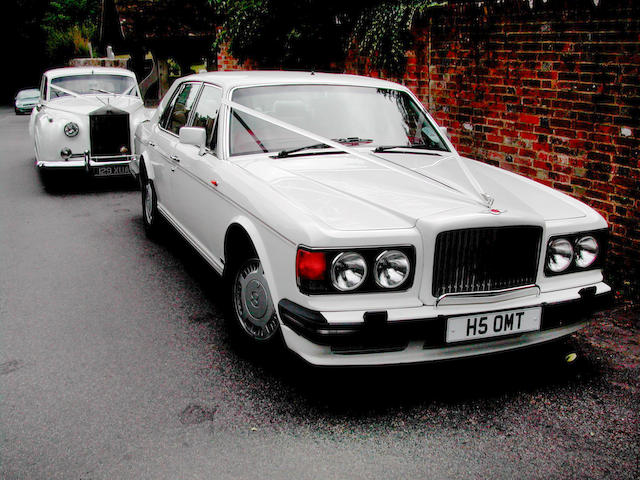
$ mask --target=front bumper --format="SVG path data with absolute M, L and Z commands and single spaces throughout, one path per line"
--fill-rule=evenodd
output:
M 65 159 L 54 161 L 40 161 L 36 162 L 36 166 L 40 169 L 47 170 L 83 170 L 90 175 L 99 176 L 105 176 L 130 175 L 129 165 L 134 155 L 91 156 L 91 152 L 87 151 L 81 154 L 77 153 Z M 126 167 L 126 169 L 120 169 L 121 173 L 112 173 L 113 169 L 110 167 Z
M 447 343 L 445 339 L 448 317 L 460 316 L 460 311 L 400 320 L 389 320 L 390 312 L 364 312 L 361 322 L 330 323 L 322 313 L 307 309 L 285 299 L 279 301 L 279 312 L 287 345 L 312 364 L 323 365 L 364 365 L 421 362 L 483 354 L 516 348 L 552 340 L 572 333 L 582 328 L 594 313 L 609 308 L 612 304 L 612 293 L 607 285 L 594 286 L 578 289 L 574 298 L 558 299 L 557 295 L 542 296 L 535 301 L 511 303 L 508 308 L 540 306 L 542 310 L 541 327 L 538 331 L 458 343 Z M 472 306 L 466 315 L 500 310 L 507 306 L 496 303 Z

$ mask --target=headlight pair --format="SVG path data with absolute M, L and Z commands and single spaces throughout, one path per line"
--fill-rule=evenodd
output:
M 599 231 L 573 235 L 555 237 L 550 239 L 548 243 L 545 266 L 545 272 L 550 275 L 580 271 L 592 268 L 595 268 L 601 264 L 600 260 L 603 252 L 603 244 L 606 239 L 606 232 Z
M 413 274 L 412 262 L 415 256 L 413 248 L 404 246 L 385 249 L 357 249 L 345 251 L 313 251 L 302 247 L 298 249 L 296 268 L 298 285 L 303 293 L 325 293 L 386 291 L 409 288 Z

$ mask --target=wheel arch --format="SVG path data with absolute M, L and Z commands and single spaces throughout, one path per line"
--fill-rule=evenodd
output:
M 265 273 L 274 302 L 276 304 L 277 295 L 276 291 L 277 287 L 273 273 L 273 267 L 262 235 L 254 223 L 246 217 L 242 216 L 233 219 L 227 228 L 224 240 L 224 259 L 225 263 L 224 272 L 225 276 L 230 273 L 229 270 L 234 265 L 234 261 L 242 259 L 253 250 L 259 258 Z
M 143 167 L 144 165 L 144 169 L 146 177 L 151 180 L 155 180 L 155 176 L 152 163 L 148 160 L 149 156 L 146 150 L 140 154 L 139 161 L 139 174 L 142 174 Z

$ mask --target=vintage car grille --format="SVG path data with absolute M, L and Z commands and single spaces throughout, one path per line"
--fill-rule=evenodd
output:
M 435 297 L 450 293 L 493 291 L 527 285 L 535 283 L 541 240 L 542 228 L 534 226 L 515 226 L 511 227 L 476 228 L 442 232 L 437 237 L 436 242 L 432 292 Z
M 94 112 L 90 116 L 90 130 L 91 152 L 92 157 L 101 156 L 105 157 L 122 155 L 124 153 L 130 153 L 130 138 L 129 113 L 120 110 L 104 108 Z M 124 146 L 127 152 L 122 152 Z

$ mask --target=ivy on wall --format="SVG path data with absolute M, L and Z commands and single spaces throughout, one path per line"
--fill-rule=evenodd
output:
M 383 70 L 393 75 L 403 74 L 406 64 L 405 52 L 410 49 L 413 42 L 412 29 L 416 20 L 424 15 L 427 10 L 435 7 L 444 6 L 448 2 L 440 2 L 428 0 L 406 0 L 400 1 L 384 2 L 362 11 L 354 26 L 350 41 L 346 48 L 350 49 L 354 43 L 361 54 L 370 58 L 372 67 L 379 70 Z
M 209 0 L 224 19 L 217 43 L 227 42 L 230 54 L 241 61 L 250 58 L 267 67 L 302 68 L 327 68 L 343 59 L 346 53 L 355 46 L 362 54 L 370 57 L 374 68 L 388 71 L 393 74 L 401 73 L 405 65 L 405 53 L 413 41 L 411 30 L 416 20 L 424 16 L 429 9 L 444 5 L 445 1 L 423 0 L 391 0 L 373 2 L 364 0 L 346 2 L 338 0 L 301 0 L 294 3 L 282 0 Z

